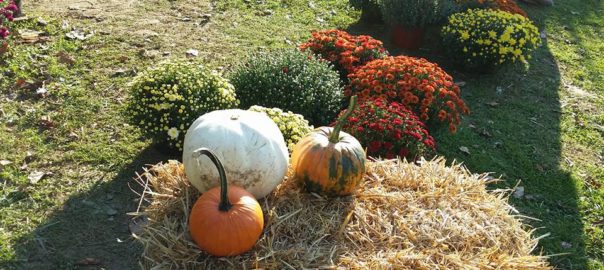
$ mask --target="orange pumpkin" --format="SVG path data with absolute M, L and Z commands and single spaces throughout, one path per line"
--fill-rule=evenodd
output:
M 264 222 L 262 210 L 259 204 L 251 193 L 240 187 L 232 185 L 228 185 L 223 165 L 217 157 L 209 150 L 201 147 L 192 154 L 198 158 L 202 155 L 206 155 L 214 164 L 218 168 L 220 180 L 220 186 L 209 190 L 200 196 L 193 207 L 189 219 L 189 229 L 192 237 L 196 244 L 203 250 L 214 256 L 232 256 L 241 254 L 253 248 L 262 233 Z
M 296 178 L 303 182 L 304 185 L 309 192 L 340 196 L 349 195 L 355 191 L 363 178 L 365 171 L 365 164 L 366 160 L 364 150 L 358 140 L 349 134 L 341 131 L 342 126 L 353 111 L 356 104 L 356 96 L 352 96 L 349 107 L 342 117 L 338 121 L 334 128 L 328 127 L 321 127 L 313 131 L 308 135 L 300 140 L 294 148 L 292 155 L 292 165 Z

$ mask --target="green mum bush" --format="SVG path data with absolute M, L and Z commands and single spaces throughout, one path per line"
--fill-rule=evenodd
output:
M 201 65 L 182 61 L 171 61 L 162 63 L 138 75 L 133 81 L 130 93 L 127 110 L 134 125 L 138 125 L 142 130 L 144 136 L 159 144 L 166 144 L 172 150 L 182 150 L 184 135 L 191 124 L 200 116 L 211 111 L 238 107 L 238 102 L 233 86 L 225 79 Z
M 259 112 L 264 113 L 275 122 L 278 126 L 283 135 L 289 150 L 291 152 L 298 141 L 313 130 L 313 126 L 309 125 L 309 123 L 302 115 L 294 113 L 290 111 L 285 112 L 278 108 L 267 108 L 260 106 L 253 106 L 249 108 L 249 111 Z
M 231 75 L 231 81 L 235 87 L 237 95 L 241 102 L 241 107 L 246 108 L 255 105 L 267 107 L 275 107 L 301 114 L 313 125 L 326 125 L 332 121 L 339 111 L 343 95 L 338 72 L 332 69 L 326 61 L 320 60 L 308 53 L 301 52 L 297 50 L 281 50 L 277 51 L 254 53 L 244 64 L 239 66 Z
M 405 28 L 421 28 L 430 25 L 437 24 L 443 21 L 449 14 L 453 13 L 455 6 L 451 0 L 381 0 L 380 3 L 381 11 L 386 22 L 393 25 L 399 25 Z
M 518 14 L 512 14 L 504 11 L 475 9 L 455 14 L 449 17 L 448 23 L 442 30 L 442 36 L 445 50 L 453 61 L 467 69 L 474 70 L 491 70 L 502 65 L 519 61 L 524 62 L 531 57 L 531 53 L 537 48 L 541 41 L 537 27 L 528 19 Z

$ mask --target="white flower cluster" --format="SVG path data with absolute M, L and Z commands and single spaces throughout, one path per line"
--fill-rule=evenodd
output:
M 186 131 L 196 118 L 210 111 L 237 107 L 239 102 L 236 97 L 233 86 L 225 79 L 219 75 L 198 64 L 179 61 L 172 62 L 165 62 L 140 74 L 134 80 L 131 90 L 131 95 L 128 106 L 128 111 L 134 123 L 141 127 L 145 136 L 153 139 L 155 143 L 167 143 L 170 148 L 182 150 L 182 145 Z
M 289 150 L 291 152 L 298 141 L 313 130 L 313 126 L 309 125 L 309 123 L 302 115 L 294 113 L 290 111 L 285 112 L 278 108 L 267 108 L 260 106 L 255 105 L 249 108 L 249 111 L 259 112 L 264 113 L 276 123 L 283 135 Z

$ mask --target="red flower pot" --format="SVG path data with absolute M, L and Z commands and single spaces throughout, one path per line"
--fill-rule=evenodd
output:
M 421 45 L 423 39 L 424 33 L 424 28 L 406 28 L 399 25 L 394 25 L 392 28 L 391 37 L 392 43 L 398 47 L 403 49 L 414 50 L 418 49 Z

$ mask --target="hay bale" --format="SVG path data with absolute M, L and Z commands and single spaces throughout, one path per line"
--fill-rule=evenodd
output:
M 154 166 L 139 178 L 146 187 L 144 197 L 148 204 L 140 214 L 149 217 L 149 223 L 137 238 L 145 245 L 140 265 L 146 269 L 249 269 L 260 268 L 267 269 L 332 268 L 357 269 L 551 269 L 544 257 L 530 254 L 538 243 L 529 232 L 525 231 L 519 217 L 512 214 L 516 211 L 506 203 L 508 191 L 486 191 L 485 184 L 489 181 L 486 175 L 473 175 L 460 165 L 446 166 L 443 158 L 416 165 L 395 160 L 370 162 L 365 180 L 357 194 L 351 197 L 330 199 L 302 192 L 296 181 L 287 179 L 268 197 L 260 202 L 265 212 L 265 230 L 255 248 L 240 257 L 216 258 L 200 252 L 190 238 L 187 228 L 187 216 L 198 194 L 185 178 L 182 165 L 174 161 Z

